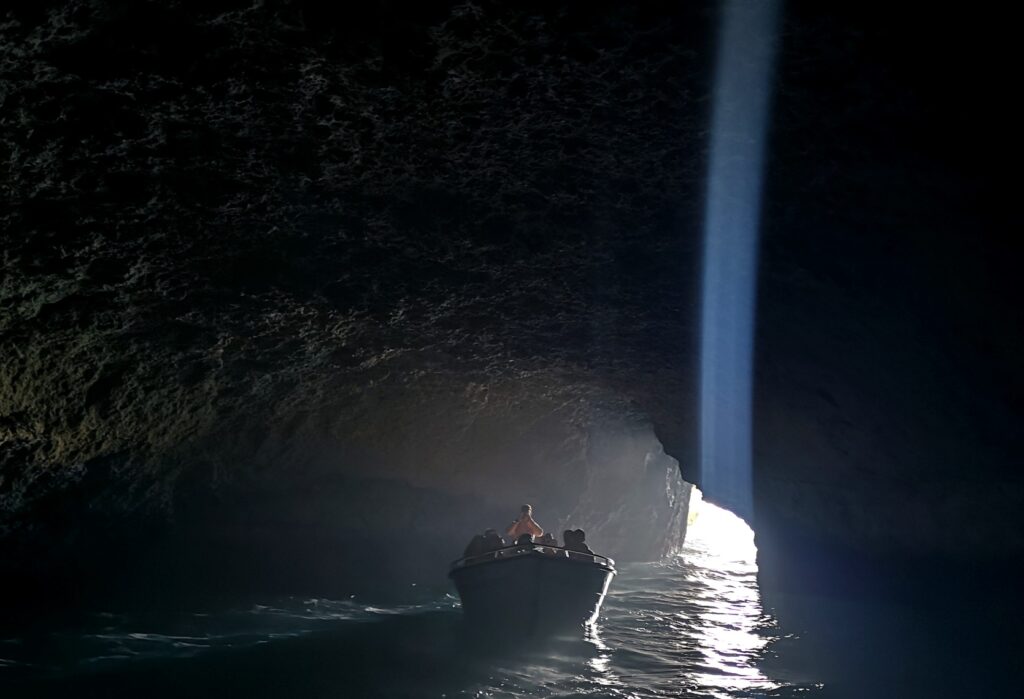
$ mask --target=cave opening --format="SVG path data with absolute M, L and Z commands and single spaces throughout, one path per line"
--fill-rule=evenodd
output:
M 624 565 L 608 602 L 608 614 L 602 625 L 602 635 L 620 640 L 635 633 L 671 639 L 658 653 L 665 665 L 683 669 L 684 683 L 705 688 L 714 697 L 748 696 L 752 693 L 775 692 L 791 685 L 791 681 L 778 679 L 774 670 L 765 664 L 782 635 L 774 618 L 765 610 L 759 586 L 754 530 L 737 514 L 706 500 L 698 487 L 691 487 L 685 541 L 679 549 L 659 560 Z M 623 660 L 608 650 L 607 638 L 599 647 L 601 665 L 606 671 L 606 680 L 615 680 L 613 668 Z M 660 689 L 663 684 L 648 677 L 643 680 Z M 814 682 L 808 682 L 803 689 L 813 689 Z
M 698 548 L 710 557 L 723 563 L 732 563 L 736 562 L 751 565 L 756 572 L 757 551 L 754 531 L 747 522 L 731 511 L 704 500 L 702 491 L 695 487 L 691 495 L 686 540 L 691 547 Z

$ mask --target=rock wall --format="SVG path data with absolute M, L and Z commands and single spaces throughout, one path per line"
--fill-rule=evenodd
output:
M 169 587 L 222 590 L 271 588 L 331 591 L 443 580 L 446 562 L 457 558 L 470 537 L 488 527 L 504 528 L 524 501 L 533 504 L 539 522 L 559 536 L 565 527 L 587 529 L 592 548 L 621 560 L 654 559 L 679 547 L 685 532 L 689 486 L 681 480 L 677 462 L 664 454 L 648 423 L 617 396 L 580 378 L 544 369 L 498 380 L 436 370 L 422 373 L 423 357 L 400 357 L 381 363 L 388 368 L 376 382 L 313 387 L 312 379 L 297 382 L 273 403 L 249 404 L 244 423 L 236 416 L 153 454 L 130 442 L 106 456 L 96 456 L 74 467 L 62 467 L 43 487 L 26 468 L 11 481 L 4 521 L 7 528 L 5 569 L 45 578 L 74 572 L 87 585 L 104 585 L 116 575 L 159 577 Z M 102 446 L 80 432 L 80 442 L 64 439 L 67 455 Z M 51 452 L 37 452 L 41 470 L 58 468 Z M 178 401 L 175 414 L 188 413 L 195 406 Z M 134 425 L 144 441 L 149 433 L 145 422 Z
M 65 0 L 14 3 L 0 25 L 2 196 L 0 211 L 0 561 L 19 572 L 65 566 L 84 579 L 135 555 L 184 571 L 214 570 L 238 550 L 238 579 L 246 580 L 259 560 L 270 576 L 331 558 L 331 564 L 292 578 L 334 578 L 404 541 L 434 567 L 469 530 L 505 521 L 527 499 L 550 527 L 564 516 L 591 530 L 595 546 L 660 552 L 676 546 L 685 487 L 673 479 L 672 456 L 685 480 L 697 484 L 696 395 L 702 196 L 715 15 L 713 4 L 425 2 L 399 13 L 390 4 Z M 801 580 L 830 546 L 849 562 L 926 555 L 942 562 L 1024 558 L 1022 511 L 1020 242 L 1004 234 L 1021 228 L 1011 185 L 987 157 L 1013 150 L 1020 133 L 1009 107 L 978 109 L 1005 94 L 1012 58 L 986 18 L 874 10 L 862 3 L 791 4 L 785 23 L 765 202 L 756 377 L 755 528 L 782 585 Z M 964 37 L 974 52 L 950 51 L 947 36 Z M 658 536 L 640 541 L 644 518 L 658 523 Z M 437 533 L 436 513 L 459 513 Z

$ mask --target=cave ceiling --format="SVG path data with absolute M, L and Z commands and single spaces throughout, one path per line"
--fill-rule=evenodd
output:
M 706 3 L 384 3 L 359 5 L 300 2 L 122 2 L 16 3 L 0 24 L 3 276 L 0 280 L 0 501 L 9 519 L 69 482 L 91 493 L 127 473 L 131 501 L 150 498 L 155 457 L 181 446 L 294 420 L 427 385 L 438 394 L 519 381 L 554 405 L 589 398 L 648 420 L 694 481 L 694 400 L 701 216 L 714 43 L 714 6 Z M 758 420 L 772 431 L 758 441 L 765 491 L 813 520 L 849 504 L 833 491 L 853 479 L 901 488 L 940 513 L 952 483 L 996 483 L 1008 512 L 1021 496 L 1021 475 L 1009 467 L 1019 446 L 1021 317 L 1012 265 L 1021 244 L 999 242 L 997 232 L 1020 220 L 1003 205 L 1006 186 L 983 159 L 1001 140 L 1009 115 L 980 118 L 974 106 L 1000 79 L 976 70 L 1002 58 L 998 42 L 970 62 L 947 51 L 938 37 L 955 24 L 952 17 L 930 16 L 909 52 L 904 18 L 885 24 L 857 5 L 794 5 L 784 27 L 766 195 L 758 339 Z M 869 526 L 834 522 L 836 537 Z M 509 405 L 532 400 L 525 388 Z

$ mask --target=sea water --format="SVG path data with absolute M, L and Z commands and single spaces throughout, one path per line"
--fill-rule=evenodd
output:
M 403 604 L 378 604 L 356 597 L 333 599 L 288 597 L 252 601 L 218 609 L 182 609 L 149 614 L 96 612 L 71 623 L 0 637 L 0 687 L 2 696 L 233 697 L 760 697 L 817 696 L 823 687 L 816 677 L 780 670 L 774 648 L 787 640 L 760 601 L 752 540 L 729 514 L 703 509 L 704 521 L 695 522 L 681 555 L 660 562 L 621 565 L 596 626 L 579 636 L 541 640 L 508 638 L 497 628 L 484 638 L 465 629 L 453 589 L 410 587 Z

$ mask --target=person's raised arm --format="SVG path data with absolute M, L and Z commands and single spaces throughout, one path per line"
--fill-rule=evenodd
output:
M 543 535 L 544 531 L 531 517 L 527 523 L 530 533 L 536 537 L 539 537 Z

